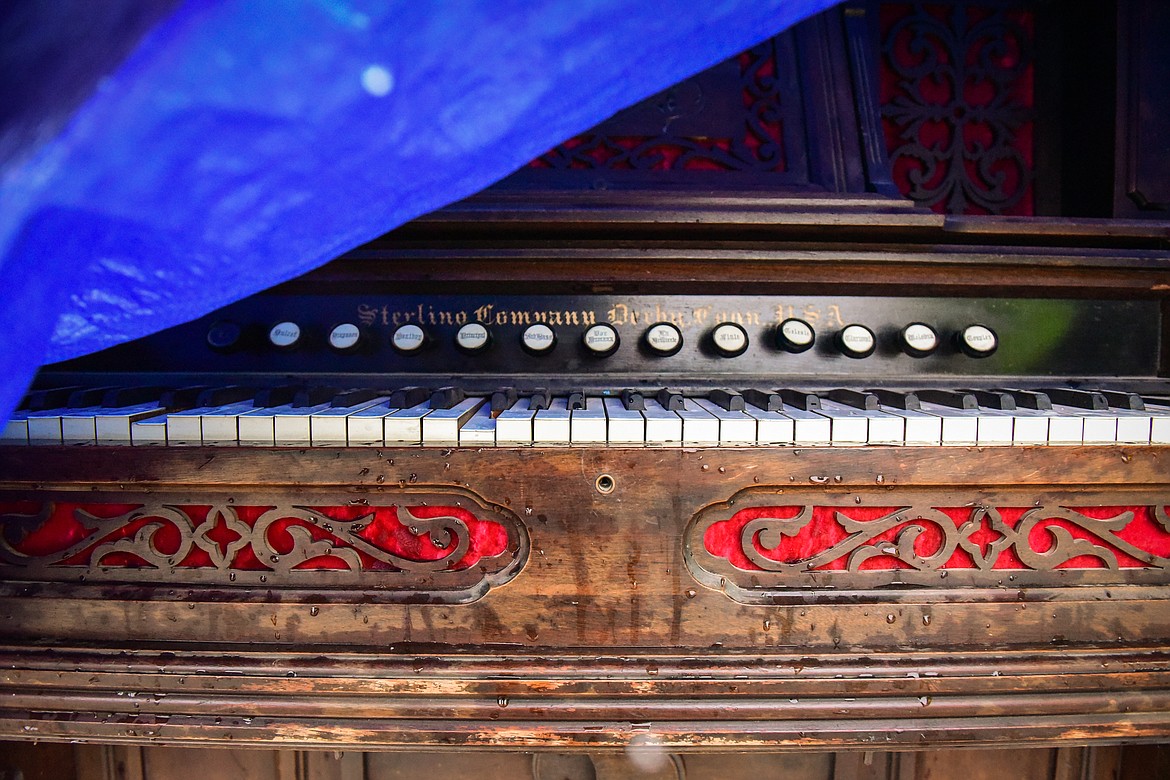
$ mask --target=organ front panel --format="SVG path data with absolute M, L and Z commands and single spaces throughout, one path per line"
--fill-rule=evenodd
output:
M 817 166 L 844 148 L 803 156 L 774 191 L 534 190 L 540 171 L 582 152 L 579 144 L 548 153 L 510 184 L 417 221 L 302 278 L 146 339 L 45 369 L 0 441 L 0 736 L 25 739 L 378 748 L 604 748 L 653 743 L 669 750 L 921 747 L 1160 741 L 1170 734 L 1166 647 L 1170 634 L 1170 382 L 1166 379 L 1170 258 L 1164 223 L 943 216 L 892 195 L 888 179 L 864 173 L 883 156 L 856 131 L 866 159 L 830 187 Z M 837 27 L 820 20 L 771 44 L 779 63 L 808 35 L 855 41 L 866 32 L 854 8 Z M 789 134 L 826 120 L 809 106 L 784 126 Z M 838 78 L 857 78 L 859 64 L 842 62 Z

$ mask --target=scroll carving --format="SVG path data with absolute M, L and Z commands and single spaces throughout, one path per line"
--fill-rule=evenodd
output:
M 1032 214 L 1033 143 L 1033 15 L 1026 3 L 981 4 L 916 2 L 883 4 L 882 113 L 893 176 L 903 194 L 938 211 L 955 214 Z
M 528 548 L 527 530 L 514 514 L 465 494 L 413 493 L 399 503 L 380 506 L 363 505 L 295 504 L 239 505 L 224 501 L 209 504 L 157 501 L 137 504 L 55 501 L 0 503 L 0 575 L 9 580 L 173 584 L 245 588 L 375 591 L 379 600 L 431 600 L 462 602 L 478 599 L 493 586 L 511 580 L 525 564 Z
M 891 506 L 891 494 L 787 497 L 779 490 L 749 489 L 723 504 L 709 506 L 694 516 L 686 534 L 686 558 L 692 574 L 702 583 L 725 590 L 733 598 L 751 603 L 769 602 L 787 593 L 824 589 L 975 588 L 1062 587 L 1085 584 L 1137 584 L 1170 582 L 1170 522 L 1166 497 L 1145 497 L 1135 504 L 1115 505 L 1106 499 L 1073 505 L 1011 496 L 972 496 L 970 501 L 955 501 L 959 496 L 899 493 Z

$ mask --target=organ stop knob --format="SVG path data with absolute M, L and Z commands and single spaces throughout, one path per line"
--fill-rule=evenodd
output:
M 780 323 L 776 331 L 776 344 L 778 348 L 791 353 L 801 353 L 806 351 L 814 345 L 815 339 L 815 332 L 810 324 L 802 319 L 794 318 L 789 318 Z
M 715 350 L 721 357 L 735 357 L 743 354 L 747 349 L 749 342 L 748 334 L 743 327 L 734 323 L 720 323 L 711 332 L 711 340 Z
M 680 351 L 683 345 L 683 336 L 680 329 L 671 323 L 659 322 L 648 328 L 643 337 L 644 344 L 653 354 L 664 357 L 676 354 Z
M 469 323 L 461 326 L 455 336 L 455 347 L 465 353 L 477 353 L 486 350 L 491 341 L 491 334 L 484 325 L 477 323 Z
M 876 335 L 868 328 L 859 324 L 849 324 L 840 330 L 836 337 L 837 346 L 841 353 L 848 357 L 858 359 L 870 356 L 876 350 Z
M 274 325 L 269 331 L 268 338 L 271 345 L 279 350 L 290 350 L 296 348 L 300 342 L 302 334 L 300 326 L 296 322 L 286 321 Z
M 982 324 L 972 324 L 965 327 L 955 335 L 958 349 L 970 357 L 977 358 L 985 358 L 993 354 L 998 349 L 998 337 L 994 330 Z
M 527 327 L 521 334 L 521 345 L 524 350 L 533 355 L 541 355 L 549 353 L 556 345 L 556 334 L 552 328 L 544 324 L 534 324 Z
M 899 343 L 903 352 L 913 357 L 924 357 L 933 353 L 939 345 L 938 333 L 930 326 L 919 322 L 915 322 L 908 325 L 899 332 Z
M 335 350 L 339 352 L 352 352 L 359 346 L 361 339 L 361 334 L 358 326 L 352 323 L 343 323 L 334 327 L 329 334 L 329 345 Z
M 617 351 L 620 343 L 620 339 L 617 330 L 611 325 L 603 323 L 591 326 L 582 334 L 582 342 L 587 351 L 595 357 L 607 357 Z
M 391 336 L 391 345 L 398 353 L 406 355 L 416 354 L 424 347 L 426 340 L 426 335 L 422 328 L 414 324 L 408 324 L 398 327 Z

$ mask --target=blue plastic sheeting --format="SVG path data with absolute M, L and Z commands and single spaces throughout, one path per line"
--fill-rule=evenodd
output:
M 639 0 L 384 0 L 377 2 L 194 0 L 175 6 L 154 0 L 147 32 L 96 22 L 103 12 L 124 13 L 134 0 L 102 0 L 84 24 L 26 25 L 16 49 L 6 40 L 6 56 L 54 57 L 52 72 L 95 85 L 87 96 L 41 89 L 31 104 L 54 134 L 0 158 L 0 283 L 5 299 L 0 311 L 0 414 L 13 408 L 39 365 L 98 350 L 186 321 L 304 272 L 421 214 L 468 196 L 563 140 L 634 103 L 832 4 L 832 0 L 707 0 L 682 4 Z M 118 65 L 97 56 L 85 33 L 108 34 L 134 35 Z M 38 83 L 35 74 L 14 89 L 17 102 Z

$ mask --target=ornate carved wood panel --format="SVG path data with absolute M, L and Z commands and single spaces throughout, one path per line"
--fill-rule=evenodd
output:
M 882 3 L 881 111 L 894 180 L 905 196 L 943 213 L 1028 215 L 1033 213 L 1034 152 L 1034 14 L 1027 2 L 947 0 L 940 2 Z
M 378 600 L 467 602 L 481 597 L 492 587 L 508 581 L 522 569 L 528 554 L 528 535 L 520 519 L 507 510 L 487 504 L 469 492 L 455 489 L 408 493 L 391 505 L 360 499 L 341 505 L 322 503 L 324 496 L 305 504 L 279 497 L 260 505 L 204 494 L 196 499 L 177 497 L 172 501 L 152 496 L 148 503 L 78 501 L 76 496 L 0 503 L 0 558 L 5 578 L 43 582 L 100 583 L 151 583 L 159 585 L 312 592 L 314 600 L 348 598 L 358 591 Z
M 1170 582 L 1170 523 L 1165 496 L 1152 496 L 1138 505 L 1112 506 L 1084 495 L 1067 505 L 1058 499 L 972 492 L 967 502 L 962 494 L 900 491 L 896 494 L 869 492 L 833 495 L 775 488 L 751 488 L 697 513 L 687 531 L 687 564 L 697 580 L 745 603 L 772 603 L 825 591 L 848 592 L 850 600 L 865 592 L 887 591 L 881 598 L 898 598 L 897 590 L 916 598 L 954 598 L 965 589 L 1000 589 L 1006 598 L 1016 598 L 1016 587 L 1035 586 L 1060 589 L 1071 598 L 1079 586 Z M 1056 590 L 1048 598 L 1061 598 Z

